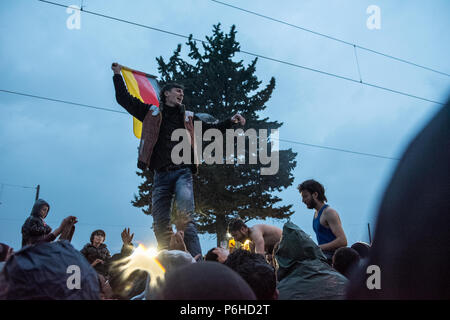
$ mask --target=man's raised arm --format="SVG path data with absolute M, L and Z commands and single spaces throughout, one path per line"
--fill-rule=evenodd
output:
M 133 116 L 142 122 L 151 106 L 144 103 L 137 98 L 129 94 L 124 83 L 121 73 L 122 66 L 117 63 L 113 63 L 111 67 L 114 73 L 113 79 L 116 95 L 116 99 L 119 104 L 124 108 Z

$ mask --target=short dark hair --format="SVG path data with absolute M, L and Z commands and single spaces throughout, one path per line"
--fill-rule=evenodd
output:
M 356 250 L 362 259 L 368 258 L 369 257 L 370 249 L 370 245 L 364 242 L 356 242 L 350 247 L 355 250 Z
M 217 248 L 213 248 L 209 250 L 205 256 L 205 261 L 218 261 L 218 255 L 212 251 L 216 249 Z
M 165 97 L 164 92 L 169 91 L 174 88 L 179 88 L 183 90 L 185 90 L 185 87 L 181 84 L 173 82 L 172 83 L 168 83 L 163 86 L 160 91 L 159 98 L 160 101 L 163 105 L 165 102 Z
M 97 235 L 101 236 L 105 239 L 106 239 L 106 235 L 104 231 L 100 229 L 93 231 L 90 237 L 90 242 L 92 243 L 95 236 Z
M 276 290 L 276 277 L 274 268 L 267 263 L 264 257 L 260 254 L 250 252 L 246 250 L 239 249 L 232 252 L 228 257 L 224 264 L 226 265 L 238 273 L 248 284 L 254 292 L 258 300 L 271 300 L 274 298 L 274 294 Z
M 301 183 L 298 187 L 299 192 L 306 191 L 307 191 L 312 194 L 315 192 L 319 193 L 318 194 L 318 200 L 321 201 L 327 201 L 327 199 L 325 195 L 325 190 L 322 184 L 312 179 L 305 181 Z
M 247 226 L 243 220 L 239 218 L 233 218 L 235 219 L 231 220 L 228 226 L 228 228 L 229 232 L 238 231 L 243 227 L 247 227 Z
M 346 277 L 349 278 L 352 270 L 355 266 L 357 266 L 360 260 L 360 257 L 357 251 L 351 248 L 347 247 L 341 247 L 335 251 L 334 255 L 334 259 L 333 268 L 339 272 Z

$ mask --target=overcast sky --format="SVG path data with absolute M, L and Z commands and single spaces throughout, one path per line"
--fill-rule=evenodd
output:
M 21 242 L 21 226 L 30 213 L 35 198 L 36 184 L 41 186 L 40 196 L 52 206 L 46 222 L 55 229 L 66 215 L 76 215 L 79 221 L 72 243 L 80 250 L 94 229 L 103 229 L 106 233 L 106 243 L 113 254 L 120 250 L 122 229 L 129 226 L 135 234 L 135 240 L 148 246 L 157 244 L 150 226 L 153 219 L 130 204 L 140 182 L 136 166 L 138 140 L 132 135 L 132 116 L 41 100 L 0 92 L 0 184 L 0 241 L 19 249 Z M 110 66 L 113 61 L 157 76 L 156 57 L 162 56 L 167 60 L 179 43 L 183 43 L 182 54 L 185 58 L 188 51 L 183 38 L 82 13 L 80 29 L 68 29 L 66 23 L 70 15 L 64 8 L 33 0 L 1 0 L 0 5 L 0 67 L 2 71 L 0 89 L 14 91 L 123 111 L 116 102 Z M 280 129 L 280 139 L 398 158 L 411 140 L 441 106 L 435 103 L 424 101 L 260 58 L 256 66 L 256 74 L 265 86 L 273 75 L 277 86 L 262 116 L 285 123 Z M 251 1 L 223 0 L 230 4 L 450 74 L 449 0 L 422 1 L 360 0 Z M 212 26 L 219 22 L 226 33 L 234 23 L 242 50 L 359 80 L 354 47 L 206 0 L 138 1 L 110 0 L 83 0 L 84 9 L 169 31 L 202 39 L 211 34 Z M 329 203 L 340 215 L 349 243 L 369 240 L 367 224 L 371 224 L 373 237 L 377 207 L 398 161 L 281 142 L 280 149 L 291 148 L 298 153 L 293 185 L 279 194 L 285 204 L 293 204 L 294 215 L 291 220 L 316 239 L 312 226 L 313 211 L 303 206 L 296 185 L 313 177 L 324 185 Z M 446 102 L 450 86 L 450 77 L 422 69 L 359 49 L 357 53 L 363 81 L 440 102 Z M 370 30 L 365 23 L 370 15 L 365 11 L 371 4 L 380 7 L 381 28 Z M 204 254 L 216 244 L 215 236 L 205 235 L 200 238 Z M 53 0 L 66 5 L 81 5 L 82 0 Z M 254 57 L 238 53 L 235 59 L 249 63 Z M 285 221 L 269 220 L 264 221 L 281 227 Z M 249 225 L 262 222 L 252 220 Z

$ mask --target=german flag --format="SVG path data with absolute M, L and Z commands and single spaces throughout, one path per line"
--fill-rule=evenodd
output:
M 143 102 L 147 104 L 151 104 L 159 107 L 159 102 L 158 98 L 159 94 L 159 86 L 155 76 L 123 66 L 121 71 L 126 84 L 128 90 L 131 95 L 137 98 Z M 133 117 L 133 131 L 135 136 L 139 139 L 141 138 L 142 126 L 142 122 Z

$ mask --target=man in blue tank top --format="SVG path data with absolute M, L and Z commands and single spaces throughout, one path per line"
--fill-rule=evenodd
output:
M 316 234 L 318 244 L 330 264 L 333 254 L 338 248 L 347 246 L 347 241 L 339 215 L 335 210 L 325 203 L 327 200 L 324 188 L 319 182 L 311 179 L 305 181 L 298 186 L 298 189 L 302 197 L 302 202 L 306 205 L 308 209 L 315 209 L 315 214 L 313 220 L 313 228 Z

